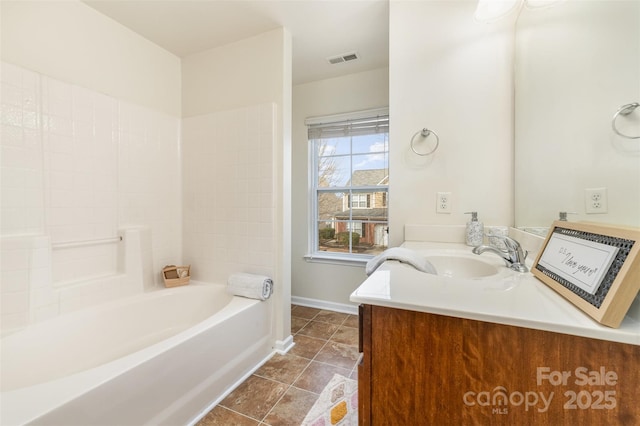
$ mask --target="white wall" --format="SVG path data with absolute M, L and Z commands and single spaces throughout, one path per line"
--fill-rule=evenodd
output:
M 231 44 L 185 57 L 183 61 L 183 143 L 185 179 L 183 186 L 186 207 L 184 221 L 185 261 L 194 263 L 194 278 L 225 283 L 229 273 L 237 272 L 266 274 L 274 278 L 273 317 L 274 336 L 281 343 L 290 336 L 289 302 L 291 293 L 289 219 L 290 179 L 291 37 L 285 29 L 277 29 Z
M 472 19 L 477 2 L 471 1 L 390 1 L 390 76 L 389 80 L 390 102 L 390 247 L 403 242 L 403 224 L 464 224 L 469 218 L 462 213 L 473 210 L 479 212 L 479 217 L 487 225 L 513 225 L 512 69 L 513 29 L 510 24 L 481 24 Z M 419 157 L 410 150 L 410 140 L 413 134 L 426 126 L 440 136 L 440 146 L 431 157 Z M 452 192 L 452 214 L 436 214 L 436 194 L 439 190 Z
M 1 1 L 1 49 L 2 60 L 62 81 L 83 87 L 175 116 L 180 116 L 180 59 L 116 22 L 79 1 L 74 0 L 50 1 Z
M 280 104 L 283 96 L 283 78 L 284 66 L 282 62 L 284 51 L 283 38 L 285 30 L 279 29 L 260 34 L 240 41 L 184 57 L 182 61 L 182 117 L 189 117 L 222 110 L 227 110 L 276 101 Z
M 548 227 L 561 211 L 576 213 L 568 220 L 601 222 L 640 227 L 640 144 L 638 140 L 627 139 L 615 134 L 611 127 L 612 116 L 622 105 L 640 101 L 640 1 L 619 1 L 615 2 L 574 0 L 563 2 L 552 8 L 524 10 L 518 22 L 516 66 L 516 225 L 521 226 Z M 605 214 L 586 214 L 585 188 L 608 188 L 608 208 Z M 640 135 L 640 108 L 625 118 L 621 116 L 615 122 L 627 135 Z
M 303 121 L 308 117 L 334 114 L 388 106 L 389 96 L 389 76 L 387 67 L 375 70 L 294 86 L 293 91 L 293 116 L 292 209 L 293 213 L 292 218 L 292 295 L 294 296 L 346 304 L 351 293 L 365 279 L 364 266 L 349 266 L 309 262 L 303 258 L 308 252 L 308 219 L 309 201 L 308 146 L 307 129 Z

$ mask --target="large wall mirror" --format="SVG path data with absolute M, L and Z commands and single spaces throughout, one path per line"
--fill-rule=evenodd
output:
M 569 220 L 599 222 L 640 227 L 640 138 L 632 138 L 640 136 L 640 108 L 629 107 L 615 118 L 617 129 L 627 137 L 619 135 L 612 129 L 612 118 L 622 106 L 640 102 L 640 0 L 563 0 L 543 8 L 535 8 L 525 2 L 516 25 L 515 94 L 515 225 L 522 229 L 542 233 L 558 218 L 560 212 L 569 212 Z M 596 189 L 595 204 L 589 204 L 585 189 Z

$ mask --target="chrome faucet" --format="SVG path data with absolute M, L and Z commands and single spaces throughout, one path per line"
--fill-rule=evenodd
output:
M 481 245 L 476 247 L 471 251 L 475 254 L 479 255 L 485 252 L 494 253 L 502 258 L 510 269 L 520 272 L 528 272 L 528 269 L 525 265 L 525 260 L 528 253 L 522 249 L 521 245 L 515 240 L 509 237 L 496 236 L 492 236 L 492 238 L 499 238 L 504 241 L 506 250 L 501 250 L 491 246 Z

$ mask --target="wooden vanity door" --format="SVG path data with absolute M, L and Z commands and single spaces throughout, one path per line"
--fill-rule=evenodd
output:
M 371 384 L 372 380 L 371 373 L 371 362 L 372 358 L 371 349 L 371 337 L 372 305 L 359 305 L 359 350 L 361 357 L 358 366 L 358 418 L 359 426 L 367 426 L 371 425 Z
M 359 369 L 360 425 L 574 425 L 623 425 L 640 424 L 640 346 L 624 344 L 523 328 L 376 306 L 364 306 L 362 325 L 364 359 Z

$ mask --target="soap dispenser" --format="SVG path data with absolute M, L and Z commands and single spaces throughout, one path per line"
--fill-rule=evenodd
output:
M 467 245 L 476 247 L 482 245 L 483 241 L 484 227 L 483 223 L 478 221 L 477 212 L 467 212 L 464 214 L 471 214 L 472 216 L 470 221 L 466 225 L 466 243 Z

